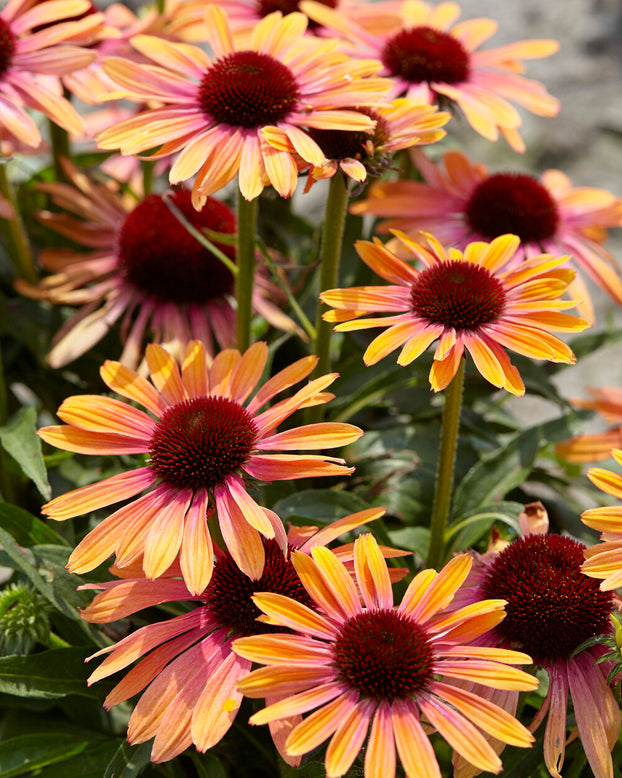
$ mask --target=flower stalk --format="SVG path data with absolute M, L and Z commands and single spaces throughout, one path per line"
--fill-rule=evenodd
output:
M 37 275 L 29 242 L 23 221 L 20 214 L 13 187 L 8 176 L 7 163 L 0 161 L 0 193 L 13 207 L 14 213 L 11 219 L 6 220 L 6 228 L 9 252 L 9 256 L 13 262 L 18 276 L 32 283 L 37 283 Z
M 235 279 L 235 286 L 237 305 L 236 332 L 237 338 L 237 347 L 241 351 L 247 350 L 251 342 L 252 300 L 254 277 L 256 265 L 255 252 L 255 242 L 257 219 L 257 198 L 249 201 L 239 191 L 238 198 L 238 213 L 237 263 L 238 269 Z
M 430 523 L 430 543 L 425 567 L 439 568 L 444 561 L 445 547 L 445 535 L 451 503 L 458 434 L 462 402 L 465 362 L 462 356 L 457 372 L 445 391 L 445 402 L 442 419 L 440 447 L 433 505 Z
M 346 177 L 339 171 L 331 178 L 326 206 L 321 252 L 320 286 L 319 293 L 335 288 L 338 282 L 339 267 L 342 250 L 343 235 L 349 195 Z M 316 320 L 316 335 L 314 343 L 314 352 L 319 359 L 316 369 L 316 375 L 322 375 L 330 371 L 330 347 L 333 324 L 322 319 L 321 305 L 319 305 Z

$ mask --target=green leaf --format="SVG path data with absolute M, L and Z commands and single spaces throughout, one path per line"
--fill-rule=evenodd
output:
M 78 647 L 70 647 L 50 650 L 30 655 L 13 655 L 0 658 L 0 692 L 22 697 L 30 697 L 48 699 L 63 697 L 72 694 L 98 699 L 101 693 L 87 686 L 87 679 L 91 671 L 84 663 L 85 658 L 92 652 L 92 648 Z
M 93 626 L 81 619 L 78 608 L 86 606 L 90 598 L 87 592 L 78 592 L 77 587 L 84 581 L 78 576 L 69 574 L 64 568 L 70 549 L 66 546 L 56 546 L 44 545 L 27 548 L 19 546 L 10 534 L 0 527 L 0 544 L 10 559 L 13 567 L 27 576 L 37 590 L 42 594 L 60 611 L 66 616 L 79 623 L 83 631 L 94 642 L 101 645 L 101 637 Z
M 295 517 L 324 524 L 329 523 L 346 515 L 366 509 L 370 507 L 364 500 L 349 492 L 325 489 L 299 491 L 278 501 L 272 508 L 283 520 Z
M 65 760 L 57 762 L 37 772 L 37 778 L 68 778 L 68 776 L 77 776 L 81 778 L 101 778 L 117 749 L 120 741 L 116 738 L 102 741 L 96 741 L 88 744 L 84 750 Z
M 46 469 L 43 458 L 41 441 L 36 432 L 36 411 L 32 406 L 20 408 L 12 417 L 6 425 L 0 428 L 0 444 L 20 466 L 25 475 L 34 482 L 42 496 L 48 501 L 51 497 L 51 487 L 48 481 Z
M 525 509 L 521 503 L 509 501 L 500 501 L 489 505 L 480 507 L 477 511 L 454 521 L 448 529 L 445 536 L 447 541 L 452 540 L 451 551 L 460 551 L 473 545 L 488 531 L 495 522 L 503 522 L 519 533 L 518 515 Z
M 72 734 L 51 732 L 46 734 L 34 734 L 17 736 L 0 743 L 0 778 L 9 778 L 39 769 L 55 762 L 63 761 L 84 751 L 89 744 L 89 740 L 78 738 Z
M 388 535 L 392 544 L 398 548 L 410 551 L 414 554 L 422 559 L 426 559 L 428 551 L 430 538 L 430 529 L 426 527 L 416 526 L 411 527 L 405 527 L 394 530 L 388 530 Z
M 534 467 L 535 460 L 541 448 L 548 444 L 568 439 L 574 432 L 578 417 L 573 414 L 568 415 L 527 429 L 513 436 L 501 447 L 489 453 L 482 455 L 480 460 L 469 470 L 456 489 L 453 501 L 453 514 L 464 516 L 507 495 L 510 491 L 526 482 Z
M 25 546 L 31 546 L 41 544 L 67 544 L 67 541 L 48 524 L 20 507 L 6 503 L 0 503 L 0 527 L 4 529 L 11 534 L 18 544 Z
M 144 769 L 149 764 L 152 745 L 150 741 L 137 746 L 130 746 L 125 740 L 119 746 L 116 752 L 103 773 L 103 778 L 136 778 Z
M 188 753 L 197 772 L 198 778 L 227 778 L 227 774 L 221 762 L 215 755 L 208 752 L 199 754 L 199 753 L 192 751 Z

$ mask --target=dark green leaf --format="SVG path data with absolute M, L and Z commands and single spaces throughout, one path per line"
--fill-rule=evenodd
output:
M 388 535 L 392 544 L 396 547 L 405 550 L 410 551 L 417 556 L 423 559 L 427 558 L 430 536 L 430 531 L 428 527 L 414 526 L 388 531 Z
M 541 448 L 548 444 L 568 439 L 574 433 L 577 417 L 573 414 L 528 429 L 513 436 L 504 445 L 492 452 L 482 455 L 481 459 L 471 468 L 456 488 L 453 503 L 453 514 L 467 515 L 481 507 L 505 496 L 513 489 L 527 481 L 533 469 L 536 458 Z
M 228 778 L 225 769 L 219 759 L 214 755 L 208 752 L 200 754 L 196 752 L 192 751 L 189 755 L 197 772 L 198 778 Z
M 48 501 L 51 497 L 51 488 L 47 478 L 46 468 L 44 463 L 40 438 L 36 435 L 36 411 L 32 406 L 20 408 L 12 417 L 6 425 L 0 428 L 0 444 L 15 460 L 20 466 L 25 475 L 34 482 L 42 496 Z
M 71 647 L 50 650 L 25 656 L 15 655 L 0 658 L 0 692 L 6 693 L 22 697 L 31 697 L 49 699 L 61 697 L 71 694 L 96 698 L 100 696 L 99 692 L 87 686 L 87 678 L 91 671 L 84 663 L 85 658 L 93 651 L 89 648 L 79 647 Z
M 136 778 L 144 769 L 149 764 L 152 744 L 151 742 L 143 743 L 138 746 L 131 746 L 124 740 L 119 746 L 116 752 L 103 773 L 103 778 Z
M 352 493 L 327 489 L 320 489 L 297 492 L 280 500 L 273 506 L 273 510 L 284 520 L 295 517 L 319 522 L 323 524 L 331 522 L 344 516 L 371 507 L 366 502 Z
M 71 776 L 78 778 L 102 778 L 107 766 L 118 748 L 119 738 L 89 743 L 87 747 L 78 754 L 44 768 L 37 774 L 37 778 L 67 778 Z
M 63 761 L 84 751 L 89 744 L 89 740 L 78 738 L 73 734 L 51 732 L 46 734 L 20 735 L 0 743 L 0 778 L 9 778 L 39 769 L 55 762 Z
M 0 527 L 4 529 L 11 534 L 17 543 L 23 546 L 31 546 L 39 544 L 66 544 L 65 540 L 47 523 L 19 507 L 8 503 L 0 503 Z

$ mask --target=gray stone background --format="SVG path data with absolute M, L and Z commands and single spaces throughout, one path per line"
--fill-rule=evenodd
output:
M 527 61 L 527 76 L 542 81 L 550 93 L 561 99 L 562 109 L 556 119 L 537 117 L 523 111 L 523 135 L 527 148 L 525 155 L 517 155 L 502 141 L 494 145 L 478 137 L 466 127 L 457 133 L 465 151 L 494 170 L 520 170 L 538 175 L 548 168 L 560 168 L 571 178 L 575 186 L 597 186 L 622 196 L 622 0 L 523 0 L 516 2 L 493 0 L 461 0 L 462 20 L 482 16 L 496 19 L 499 24 L 498 33 L 484 45 L 490 47 L 528 38 L 553 38 L 561 43 L 560 51 L 548 59 Z M 566 396 L 585 396 L 585 385 L 622 387 L 622 345 L 615 345 L 602 350 L 560 373 L 559 385 Z M 617 327 L 622 327 L 622 309 L 596 287 L 590 285 L 596 305 L 597 321 L 595 329 L 604 329 L 608 321 L 614 321 Z M 544 418 L 556 412 L 525 396 L 514 403 L 515 412 L 534 421 L 534 415 Z M 622 229 L 612 230 L 607 247 L 622 265 Z

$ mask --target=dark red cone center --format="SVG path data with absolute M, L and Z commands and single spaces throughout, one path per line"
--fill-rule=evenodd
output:
M 411 288 L 411 298 L 413 311 L 419 316 L 434 323 L 439 323 L 457 330 L 473 330 L 480 326 L 497 320 L 504 310 L 505 302 L 505 294 L 502 283 L 485 268 L 465 260 L 452 260 L 447 262 L 440 262 L 421 272 Z
M 334 661 L 340 680 L 357 690 L 365 697 L 392 702 L 396 699 L 405 698 L 426 687 L 433 677 L 433 657 L 427 634 L 423 628 L 413 620 L 390 610 L 375 610 L 364 612 L 349 619 L 342 627 L 336 640 L 334 650 Z
M 161 302 L 190 303 L 205 303 L 232 293 L 234 281 L 231 272 L 210 250 L 201 245 L 198 241 L 175 216 L 161 195 L 153 194 L 145 198 L 129 213 L 118 234 L 118 254 L 121 272 L 125 279 L 143 293 L 155 297 Z M 234 234 L 236 229 L 235 216 L 228 206 L 210 197 L 201 211 L 196 211 L 192 205 L 190 191 L 177 188 L 170 197 L 172 203 L 192 226 L 200 232 L 204 227 L 216 232 Z M 231 260 L 235 255 L 234 247 L 213 242 Z
M 275 11 L 280 11 L 284 16 L 291 13 L 300 11 L 299 4 L 299 0 L 257 0 L 256 4 L 257 14 L 261 17 L 266 16 Z M 319 0 L 322 4 L 332 8 L 337 7 L 337 0 Z M 310 20 L 309 24 L 309 28 L 318 27 L 316 23 Z
M 457 39 L 447 33 L 425 26 L 421 26 L 403 30 L 386 42 L 380 58 L 392 76 L 399 77 L 413 84 L 424 83 L 438 83 L 455 84 L 467 81 L 470 73 L 470 62 L 468 53 Z
M 216 123 L 249 129 L 275 124 L 283 120 L 296 108 L 299 92 L 297 81 L 288 67 L 270 55 L 253 51 L 233 52 L 217 61 L 205 72 L 199 87 L 199 103 L 204 112 Z
M 0 80 L 4 75 L 10 66 L 16 47 L 16 37 L 7 22 L 0 17 Z
M 489 177 L 480 183 L 473 192 L 466 209 L 467 222 L 475 232 L 488 239 L 509 233 L 515 234 L 524 242 L 539 243 L 555 235 L 559 222 L 559 214 L 557 204 L 544 186 L 534 177 L 523 174 L 500 173 Z
M 308 133 L 318 144 L 328 160 L 356 159 L 364 161 L 372 155 L 377 147 L 381 146 L 387 142 L 389 138 L 388 126 L 384 118 L 369 108 L 355 108 L 358 112 L 366 115 L 376 121 L 376 126 L 372 134 L 361 131 L 336 130 L 311 128 Z
M 490 567 L 482 588 L 482 598 L 507 599 L 506 618 L 494 629 L 498 636 L 515 648 L 529 654 L 538 666 L 570 658 L 576 647 L 589 638 L 609 631 L 609 616 L 613 608 L 613 593 L 599 591 L 599 581 L 582 573 L 580 567 L 584 560 L 584 546 L 571 538 L 557 535 L 529 535 L 517 539 L 500 552 Z
M 183 488 L 210 488 L 223 483 L 226 477 L 236 472 L 247 459 L 257 438 L 257 431 L 251 414 L 238 403 L 223 397 L 200 397 L 178 403 L 167 409 L 158 422 L 150 444 L 150 465 L 164 482 Z
M 256 621 L 261 612 L 251 599 L 256 592 L 271 592 L 290 597 L 312 608 L 313 602 L 303 586 L 290 559 L 290 548 L 285 556 L 274 539 L 262 539 L 265 549 L 265 565 L 261 578 L 253 580 L 241 572 L 231 557 L 227 555 L 218 558 L 212 577 L 203 597 L 212 615 L 236 636 L 247 636 L 263 633 L 283 632 L 283 628 Z

